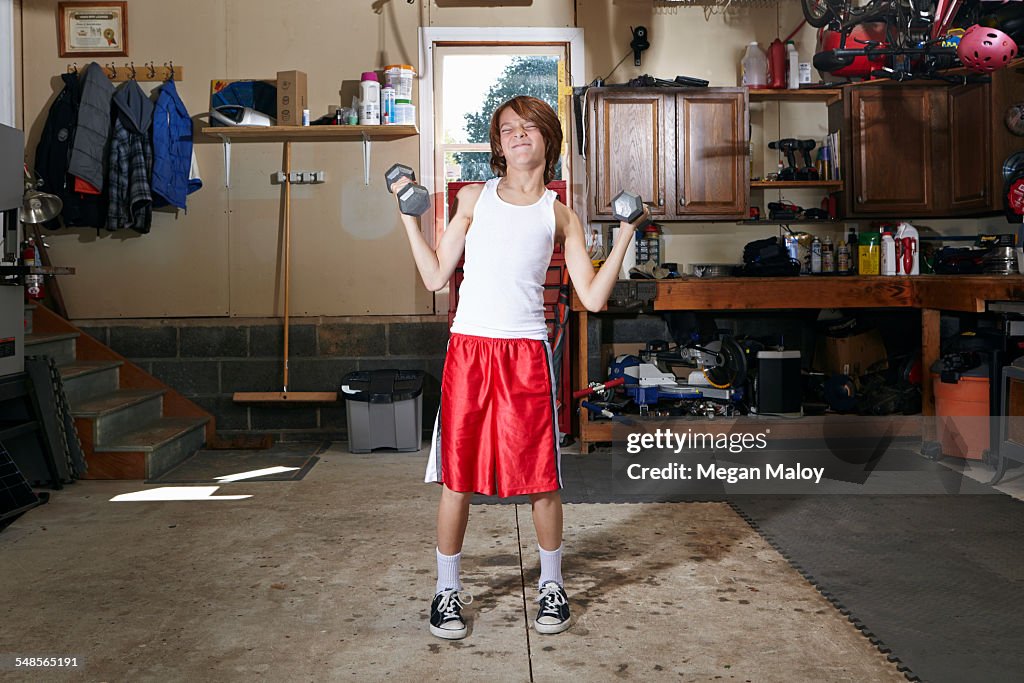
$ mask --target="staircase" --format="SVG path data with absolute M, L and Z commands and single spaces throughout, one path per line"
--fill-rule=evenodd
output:
M 57 364 L 88 466 L 86 479 L 153 479 L 168 471 L 215 439 L 215 422 L 212 416 L 177 392 L 56 314 L 41 306 L 27 305 L 26 311 L 25 355 L 50 355 Z

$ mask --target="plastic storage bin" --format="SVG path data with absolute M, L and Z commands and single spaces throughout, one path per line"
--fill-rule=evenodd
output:
M 339 388 L 339 396 L 345 398 L 350 453 L 368 453 L 377 448 L 392 448 L 401 452 L 418 451 L 421 445 L 422 423 L 422 397 L 423 371 L 376 370 L 351 372 L 344 377 Z
M 944 455 L 968 459 L 982 459 L 984 451 L 990 447 L 990 382 L 988 365 L 982 365 L 959 375 L 955 383 L 943 382 L 938 372 L 940 364 L 932 366 L 932 375 L 936 417 L 938 425 L 938 438 Z

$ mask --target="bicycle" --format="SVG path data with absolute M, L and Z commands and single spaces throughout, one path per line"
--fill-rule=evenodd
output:
M 804 16 L 808 23 L 822 31 L 822 43 L 827 47 L 815 55 L 812 62 L 819 71 L 845 76 L 870 76 L 904 80 L 923 78 L 967 83 L 986 80 L 985 76 L 971 75 L 951 76 L 940 72 L 954 65 L 958 57 L 973 71 L 985 73 L 1003 67 L 1017 52 L 1006 34 L 986 28 L 988 38 L 1010 44 L 1004 49 L 989 47 L 987 41 L 979 54 L 976 49 L 980 44 L 976 35 L 969 41 L 971 50 L 965 58 L 956 41 L 948 38 L 947 33 L 957 16 L 975 18 L 978 4 L 973 2 L 965 8 L 965 0 L 869 0 L 862 4 L 855 4 L 855 0 L 801 0 Z M 859 47 L 847 46 L 851 38 Z

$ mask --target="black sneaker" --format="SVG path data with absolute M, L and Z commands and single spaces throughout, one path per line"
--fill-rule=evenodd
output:
M 564 631 L 570 627 L 570 612 L 566 593 L 560 585 L 553 581 L 547 581 L 541 588 L 538 600 L 540 607 L 534 626 L 537 631 L 542 634 L 556 634 Z
M 462 617 L 461 612 L 463 606 L 472 602 L 472 596 L 457 589 L 448 589 L 442 591 L 434 596 L 431 606 L 430 617 L 430 630 L 433 635 L 445 639 L 461 639 L 466 637 L 468 631 L 466 623 Z

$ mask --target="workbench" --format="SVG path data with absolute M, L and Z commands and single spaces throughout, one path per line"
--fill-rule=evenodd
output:
M 986 312 L 986 302 L 1024 300 L 1024 275 L 979 275 L 957 276 L 925 275 L 905 277 L 877 276 L 820 276 L 807 275 L 795 277 L 745 278 L 703 278 L 689 277 L 656 281 L 657 293 L 653 303 L 653 311 L 752 311 L 806 309 L 883 308 L 908 308 L 921 310 L 921 351 L 923 368 L 928 369 L 940 356 L 940 317 L 942 311 L 977 313 Z M 587 312 L 574 291 L 571 308 L 577 315 L 578 342 L 573 374 L 581 388 L 589 378 L 587 329 L 590 315 L 604 315 Z M 595 443 L 612 441 L 612 420 L 592 420 L 588 410 L 580 410 L 579 433 L 581 453 L 589 453 Z M 924 372 L 922 382 L 922 413 L 934 416 L 935 408 L 930 372 Z

